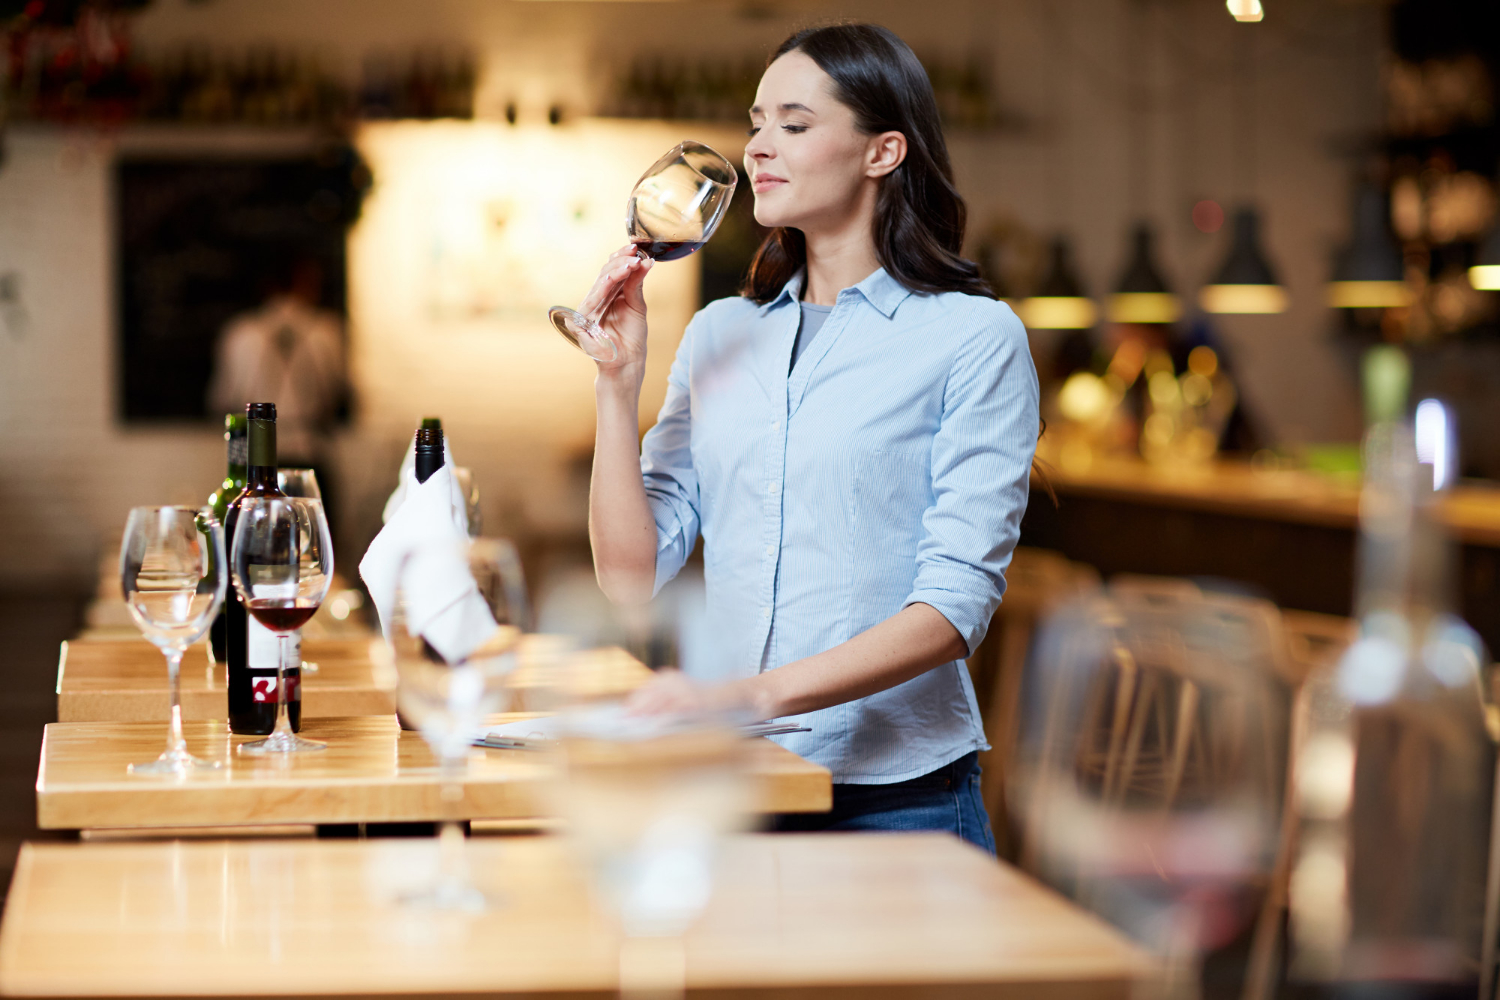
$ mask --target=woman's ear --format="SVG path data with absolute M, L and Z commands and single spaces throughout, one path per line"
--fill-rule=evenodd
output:
M 884 176 L 895 170 L 904 161 L 907 151 L 907 140 L 904 134 L 898 131 L 889 131 L 871 137 L 867 149 L 866 176 L 876 178 Z

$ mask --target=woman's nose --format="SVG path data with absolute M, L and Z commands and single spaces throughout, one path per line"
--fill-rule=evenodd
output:
M 773 154 L 770 144 L 762 138 L 763 130 L 750 137 L 745 148 L 745 155 L 747 159 L 769 159 Z

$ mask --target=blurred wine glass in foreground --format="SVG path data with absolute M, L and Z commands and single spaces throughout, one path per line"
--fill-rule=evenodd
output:
M 308 468 L 280 467 L 277 471 L 278 487 L 285 496 L 322 500 L 322 494 L 314 469 Z
M 401 562 L 389 645 L 398 674 L 398 702 L 403 718 L 424 737 L 439 763 L 445 812 L 439 838 L 438 873 L 432 885 L 402 899 L 407 905 L 478 913 L 493 903 L 472 882 L 468 874 L 459 806 L 463 798 L 463 779 L 475 739 L 482 735 L 488 717 L 505 709 L 508 677 L 516 667 L 519 628 L 496 623 L 506 614 L 509 571 L 504 562 L 513 550 L 493 539 L 429 541 L 407 553 Z
M 1200 956 L 1233 940 L 1248 926 L 1271 881 L 1284 791 L 1290 705 L 1278 611 L 1266 601 L 1199 593 L 1184 581 L 1180 588 L 1116 588 L 1066 606 L 1048 620 L 1041 634 L 1029 678 L 1028 702 L 1017 772 L 1025 865 L 1161 954 L 1171 983 L 1195 996 Z
M 730 204 L 738 177 L 735 168 L 723 156 L 701 142 L 685 141 L 672 148 L 647 170 L 637 182 L 627 202 L 627 232 L 639 258 L 667 262 L 690 255 L 710 239 Z M 618 293 L 618 286 L 587 314 L 558 305 L 549 310 L 549 318 L 564 338 L 595 360 L 609 362 L 618 356 L 618 346 L 598 324 Z
M 231 557 L 234 584 L 248 612 L 278 637 L 276 693 L 278 707 L 275 728 L 267 739 L 241 744 L 237 752 L 252 755 L 322 750 L 327 744 L 297 736 L 290 727 L 286 670 L 288 638 L 316 613 L 328 591 L 335 566 L 332 545 L 321 500 L 286 497 L 250 497 L 243 502 L 236 524 Z
M 187 752 L 182 729 L 179 676 L 182 657 L 187 647 L 206 634 L 225 597 L 227 574 L 223 533 L 210 508 L 167 507 L 134 507 L 128 517 L 120 555 L 122 589 L 128 609 L 147 639 L 161 650 L 169 666 L 170 718 L 167 748 L 154 762 L 130 765 L 131 774 L 185 774 L 195 769 L 220 766 L 194 757 Z
M 589 873 L 597 899 L 620 922 L 620 995 L 680 996 L 685 989 L 682 937 L 710 900 L 722 838 L 745 824 L 749 813 L 748 742 L 731 719 L 705 716 L 664 720 L 627 718 L 616 705 L 603 705 L 568 713 L 562 722 L 560 748 L 567 776 L 558 789 L 558 813 L 566 822 L 570 842 Z

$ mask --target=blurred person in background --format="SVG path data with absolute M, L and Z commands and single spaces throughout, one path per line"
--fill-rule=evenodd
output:
M 777 818 L 778 829 L 947 830 L 993 853 L 994 843 L 980 796 L 976 753 L 987 746 L 964 660 L 979 643 L 998 604 L 1024 509 L 1039 426 L 1038 386 L 1023 326 L 960 254 L 967 209 L 955 189 L 931 84 L 908 46 L 883 27 L 843 24 L 798 32 L 779 46 L 759 84 L 745 158 L 758 223 L 773 228 L 754 259 L 742 295 L 713 302 L 693 318 L 676 353 L 658 423 L 640 439 L 637 412 L 646 356 L 647 320 L 642 284 L 652 265 L 624 247 L 608 260 L 582 308 L 587 312 L 623 284 L 602 324 L 620 347 L 616 361 L 599 364 L 590 532 L 599 585 L 617 603 L 645 602 L 677 574 L 703 534 L 708 625 L 722 661 L 690 676 L 667 670 L 631 697 L 630 710 L 644 714 L 725 711 L 759 719 L 793 717 L 812 730 L 777 741 L 834 772 L 834 805 L 830 814 Z
M 348 401 L 342 318 L 321 306 L 323 277 L 322 265 L 310 256 L 289 255 L 268 267 L 266 302 L 256 310 L 235 316 L 226 324 L 218 340 L 207 402 L 211 413 L 243 413 L 248 402 L 261 401 L 276 403 L 279 465 L 286 468 L 307 467 L 315 471 L 332 531 L 336 488 L 328 462 L 332 429 Z

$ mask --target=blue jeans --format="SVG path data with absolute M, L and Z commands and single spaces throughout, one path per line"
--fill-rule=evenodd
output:
M 974 751 L 949 764 L 917 778 L 890 784 L 833 784 L 833 808 L 827 813 L 779 814 L 773 818 L 773 829 L 778 832 L 870 831 L 939 831 L 951 833 L 993 855 L 997 851 L 980 789 L 980 771 Z

